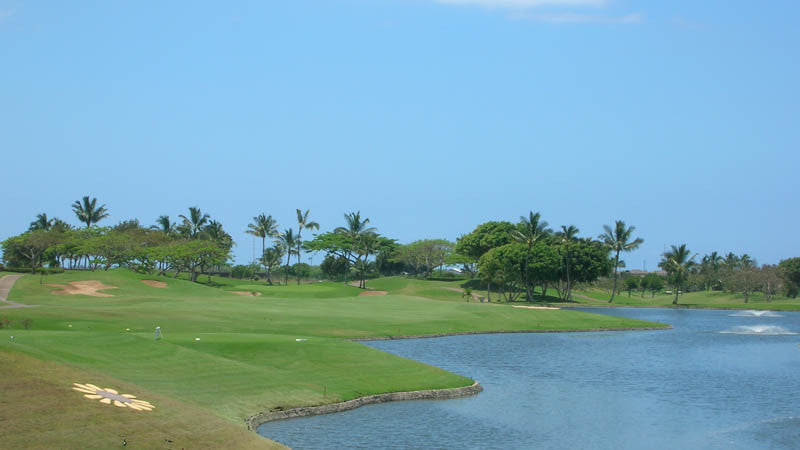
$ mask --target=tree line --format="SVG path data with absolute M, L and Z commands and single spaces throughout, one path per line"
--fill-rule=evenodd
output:
M 620 269 L 626 266 L 620 255 L 638 248 L 645 241 L 634 235 L 636 228 L 620 220 L 605 226 L 597 238 L 579 236 L 580 230 L 572 225 L 563 225 L 554 231 L 538 212 L 530 212 L 517 222 L 492 221 L 481 224 L 454 242 L 443 239 L 425 239 L 405 244 L 381 235 L 360 212 L 345 213 L 343 225 L 308 238 L 308 233 L 320 230 L 320 224 L 310 219 L 310 210 L 296 209 L 297 225 L 280 231 L 279 223 L 266 212 L 255 216 L 245 232 L 261 239 L 261 253 L 255 262 L 262 268 L 267 283 L 273 284 L 273 273 L 279 269 L 286 285 L 293 274 L 298 283 L 311 272 L 311 266 L 302 262 L 302 252 L 323 252 L 325 256 L 319 268 L 328 278 L 351 282 L 365 289 L 367 279 L 381 275 L 407 274 L 430 278 L 447 267 L 459 266 L 468 279 L 476 277 L 486 286 L 490 300 L 493 292 L 506 301 L 544 299 L 552 288 L 561 299 L 570 299 L 575 286 L 607 277 L 612 284 L 610 303 L 619 291 Z M 185 272 L 193 282 L 201 274 L 218 273 L 229 266 L 234 241 L 222 224 L 195 206 L 173 222 L 168 215 L 161 215 L 152 226 L 142 226 L 137 219 L 123 221 L 114 226 L 102 227 L 97 224 L 110 216 L 106 204 L 98 205 L 97 199 L 86 196 L 71 205 L 75 216 L 83 226 L 76 227 L 58 218 L 49 218 L 46 213 L 38 214 L 26 232 L 2 241 L 3 259 L 8 267 L 35 270 L 74 269 L 91 270 L 128 267 L 139 272 L 178 276 Z M 746 301 L 755 292 L 762 292 L 769 301 L 780 292 L 795 298 L 800 288 L 800 258 L 787 259 L 776 265 L 759 266 L 749 255 L 711 253 L 698 262 L 686 244 L 673 246 L 664 254 L 659 264 L 667 276 L 626 277 L 624 281 L 624 290 L 657 293 L 667 284 L 675 295 L 673 303 L 677 303 L 679 292 L 695 290 L 722 290 L 741 293 Z

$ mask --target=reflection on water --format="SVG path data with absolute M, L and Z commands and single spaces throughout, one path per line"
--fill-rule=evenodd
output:
M 782 335 L 796 335 L 797 333 L 788 330 L 781 326 L 765 325 L 756 325 L 752 326 L 737 326 L 729 330 L 722 331 L 719 333 L 728 334 L 749 334 L 775 336 Z
M 782 315 L 777 313 L 773 311 L 753 310 L 746 310 L 742 311 L 729 315 L 732 317 L 782 317 Z
M 744 334 L 732 332 L 753 326 L 747 318 L 720 311 L 633 309 L 598 309 L 589 311 L 672 324 L 675 329 L 662 331 L 486 335 L 458 336 L 435 339 L 376 341 L 368 345 L 456 372 L 480 381 L 486 390 L 477 396 L 458 400 L 401 402 L 369 406 L 348 412 L 269 423 L 259 428 L 259 433 L 297 448 L 356 448 L 639 449 L 664 448 L 713 449 L 796 449 L 800 440 L 800 392 L 797 388 L 797 375 L 800 371 L 800 335 L 800 313 L 782 313 L 783 317 L 771 317 L 768 325 L 757 325 Z

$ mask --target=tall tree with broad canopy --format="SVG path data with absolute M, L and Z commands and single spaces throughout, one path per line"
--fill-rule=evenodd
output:
M 613 262 L 609 256 L 610 249 L 602 243 L 596 240 L 577 238 L 573 240 L 558 239 L 555 244 L 560 255 L 569 254 L 569 280 L 567 276 L 566 264 L 562 264 L 560 274 L 556 286 L 561 300 L 569 300 L 572 289 L 574 283 L 590 283 L 595 281 L 600 277 L 605 277 L 611 274 Z
M 527 249 L 523 271 L 525 278 L 525 288 L 528 302 L 533 300 L 532 289 L 532 285 L 528 268 L 530 262 L 532 250 L 535 244 L 552 233 L 551 229 L 547 228 L 549 222 L 541 220 L 541 216 L 539 212 L 529 212 L 529 217 L 521 216 L 519 224 L 517 228 L 511 232 L 512 238 L 518 242 L 525 244 Z
M 416 274 L 424 268 L 424 278 L 429 278 L 435 268 L 443 266 L 446 262 L 453 249 L 453 243 L 443 239 L 428 239 L 417 241 L 397 247 L 397 254 L 395 258 L 399 261 L 414 267 Z
M 491 249 L 513 242 L 512 233 L 516 228 L 512 223 L 504 221 L 500 222 L 492 221 L 481 224 L 471 232 L 458 238 L 454 249 L 456 253 L 466 256 L 475 261 L 479 260 L 481 256 Z
M 619 258 L 620 252 L 628 252 L 637 249 L 644 241 L 640 238 L 632 239 L 632 235 L 636 228 L 633 226 L 627 227 L 625 222 L 621 220 L 617 220 L 613 228 L 607 225 L 603 225 L 604 231 L 599 237 L 615 254 L 614 271 L 614 283 L 611 297 L 608 302 L 612 302 L 617 291 L 618 269 L 620 266 L 620 260 Z
M 88 228 L 105 218 L 109 217 L 109 214 L 105 204 L 97 207 L 97 199 L 85 196 L 79 201 L 75 201 L 72 206 L 72 208 L 79 221 L 86 224 L 86 228 Z
M 780 261 L 778 266 L 780 274 L 784 281 L 787 295 L 795 299 L 800 291 L 800 257 L 795 257 Z
M 691 270 L 696 264 L 694 260 L 696 255 L 690 256 L 691 252 L 686 247 L 686 243 L 679 246 L 672 245 L 670 251 L 666 252 L 663 256 L 659 266 L 669 274 L 669 281 L 673 288 L 675 297 L 672 304 L 677 305 L 680 290 L 686 281 Z

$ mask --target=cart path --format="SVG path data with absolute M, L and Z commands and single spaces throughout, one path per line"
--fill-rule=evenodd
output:
M 18 308 L 33 307 L 38 305 L 27 305 L 11 302 L 7 300 L 9 292 L 17 280 L 23 276 L 21 275 L 6 275 L 0 279 L 0 305 L 0 309 L 7 309 Z

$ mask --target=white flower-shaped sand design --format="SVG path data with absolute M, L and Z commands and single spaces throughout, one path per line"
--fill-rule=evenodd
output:
M 98 400 L 102 403 L 110 405 L 112 404 L 118 407 L 129 408 L 139 411 L 151 411 L 156 407 L 146 401 L 140 400 L 134 396 L 129 394 L 119 394 L 116 390 L 108 388 L 101 388 L 95 385 L 89 383 L 85 384 L 74 383 L 73 390 L 84 393 L 84 397 L 94 400 Z

